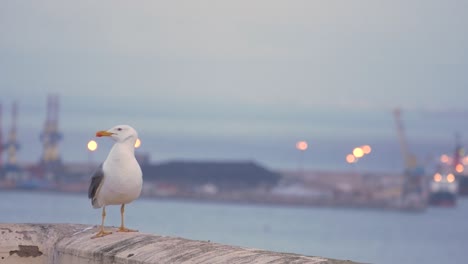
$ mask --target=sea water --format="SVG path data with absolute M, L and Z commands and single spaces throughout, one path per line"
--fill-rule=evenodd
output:
M 429 264 L 436 263 L 467 263 L 468 255 L 468 199 L 460 199 L 456 207 L 450 208 L 430 208 L 422 213 L 359 209 L 297 207 L 246 205 L 173 200 L 140 199 L 126 206 L 126 225 L 141 232 L 180 237 L 278 251 L 372 263 L 390 264 L 419 263 Z M 98 225 L 101 221 L 101 209 L 93 209 L 85 194 L 74 194 L 18 191 L 0 191 L 0 223 L 76 223 Z M 120 226 L 120 206 L 107 206 L 106 226 Z

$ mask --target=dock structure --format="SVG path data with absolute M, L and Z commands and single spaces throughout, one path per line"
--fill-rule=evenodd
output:
M 307 256 L 295 254 L 275 252 L 257 249 L 226 245 L 205 241 L 190 240 L 176 237 L 161 236 L 141 233 L 121 233 L 115 232 L 111 235 L 96 239 L 90 239 L 98 227 L 78 224 L 0 224 L 0 263 L 30 264 L 61 263 L 86 264 L 117 263 L 131 263 L 135 264 L 164 263 L 206 263 L 259 264 L 266 263 L 273 264 L 278 263 L 313 264 L 352 264 L 357 263 L 346 260 L 337 260 L 320 257 Z

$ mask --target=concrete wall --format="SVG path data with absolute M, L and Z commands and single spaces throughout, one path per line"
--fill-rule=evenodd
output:
M 135 264 L 144 263 L 271 263 L 294 263 L 351 264 L 351 261 L 332 260 L 319 257 L 302 256 L 296 254 L 280 253 L 256 249 L 231 246 L 203 241 L 188 240 L 182 238 L 161 236 L 139 233 L 114 233 L 106 237 L 91 239 L 92 234 L 96 232 L 97 228 L 92 226 L 73 224 L 0 224 L 0 264 L 12 263 L 17 264 L 61 263 L 72 264 L 78 264 L 85 263 L 90 264 L 131 263 Z

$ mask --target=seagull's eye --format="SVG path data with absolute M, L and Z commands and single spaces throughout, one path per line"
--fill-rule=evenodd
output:
M 117 131 L 122 131 L 122 128 L 117 128 Z

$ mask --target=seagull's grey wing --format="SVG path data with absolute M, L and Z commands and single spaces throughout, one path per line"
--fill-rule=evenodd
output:
M 95 203 L 97 192 L 103 181 L 104 175 L 103 169 L 102 168 L 102 164 L 101 164 L 94 173 L 91 179 L 91 181 L 90 185 L 88 189 L 88 198 L 92 199 L 92 205 L 95 206 Z

